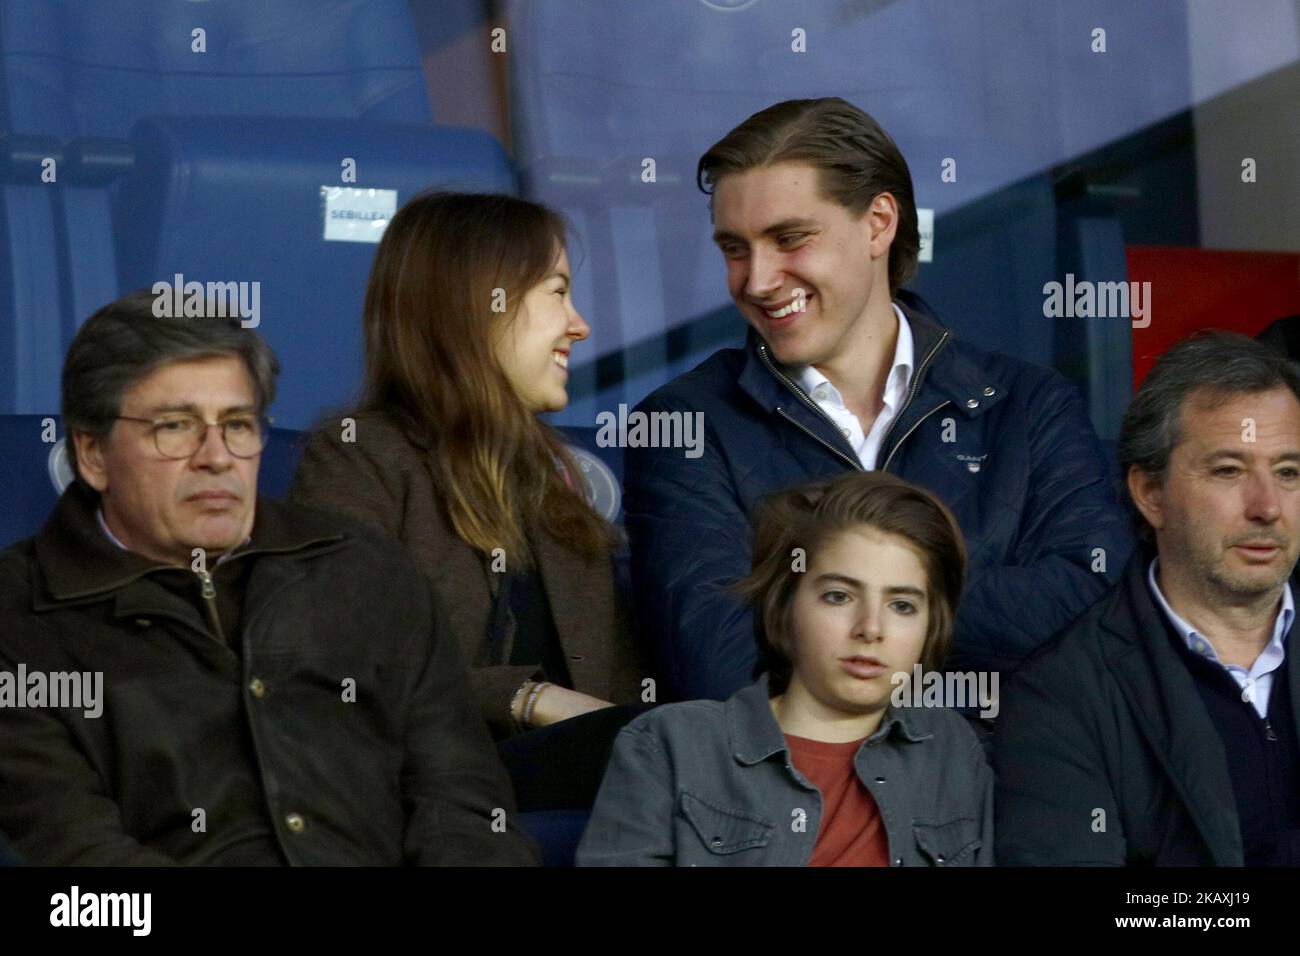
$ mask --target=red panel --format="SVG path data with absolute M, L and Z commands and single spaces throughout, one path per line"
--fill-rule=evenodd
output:
M 1126 249 L 1129 281 L 1150 281 L 1150 326 L 1132 329 L 1134 387 L 1135 391 L 1160 353 L 1195 330 L 1212 327 L 1232 330 L 1254 337 L 1275 319 L 1300 312 L 1300 254 L 1209 250 L 1183 247 L 1131 246 Z

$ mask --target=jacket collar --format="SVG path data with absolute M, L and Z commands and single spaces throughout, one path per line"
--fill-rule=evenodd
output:
M 1133 554 L 1120 583 L 1112 592 L 1099 620 L 1103 655 L 1152 750 L 1190 812 L 1217 865 L 1241 865 L 1243 853 L 1234 793 L 1220 736 L 1203 704 L 1191 674 L 1173 642 L 1179 638 L 1157 605 L 1147 583 L 1147 569 L 1156 552 L 1144 544 Z M 1300 668 L 1289 662 L 1286 669 L 1293 699 L 1300 700 Z M 1295 715 L 1297 732 L 1300 736 L 1300 708 Z M 1293 571 L 1292 589 L 1300 583 Z
M 898 446 L 921 420 L 940 408 L 950 406 L 967 419 L 975 419 L 1006 398 L 1010 385 L 1008 373 L 992 368 L 967 348 L 959 346 L 952 332 L 941 325 L 921 296 L 900 289 L 895 297 L 913 333 L 915 368 L 902 406 L 887 432 L 880 450 L 880 462 L 888 462 Z M 837 428 L 813 406 L 812 401 L 778 365 L 760 335 L 751 327 L 746 340 L 744 363 L 737 382 L 740 388 L 769 413 L 790 418 L 853 464 L 857 456 Z
M 725 704 L 726 720 L 730 745 L 734 758 L 746 765 L 758 764 L 774 754 L 788 751 L 785 736 L 770 708 L 768 674 L 763 674 L 755 683 L 737 692 Z M 890 706 L 878 729 L 869 739 L 879 739 L 894 736 L 910 742 L 920 742 L 933 736 L 917 725 L 916 717 L 908 709 Z
M 965 350 L 953 347 L 956 342 L 954 334 L 942 325 L 924 300 L 918 295 L 907 290 L 898 290 L 895 299 L 908 321 L 913 335 L 915 367 L 909 392 L 916 394 L 916 404 L 935 405 L 934 399 L 950 401 L 968 417 L 976 417 L 1000 400 L 1007 390 L 1007 382 L 973 359 Z M 789 402 L 791 390 L 771 369 L 779 367 L 758 332 L 751 327 L 747 336 L 744 365 L 739 377 L 740 387 L 764 408 L 773 411 L 778 404 Z M 970 399 L 978 402 L 975 408 L 968 407 Z M 989 387 L 993 389 L 993 395 L 984 394 Z
M 39 609 L 63 602 L 106 596 L 120 590 L 151 573 L 178 568 L 117 547 L 105 536 L 96 518 L 99 497 L 77 480 L 61 496 L 54 511 L 34 541 L 35 556 L 42 573 L 34 577 L 34 606 Z M 251 540 L 231 554 L 231 560 L 254 554 L 299 552 L 342 541 L 346 538 L 324 514 L 288 506 L 266 499 L 258 499 Z

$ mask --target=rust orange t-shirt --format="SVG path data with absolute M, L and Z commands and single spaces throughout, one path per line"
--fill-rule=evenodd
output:
M 824 742 L 786 734 L 786 739 L 794 766 L 822 792 L 823 812 L 810 866 L 838 866 L 843 867 L 888 866 L 888 842 L 882 819 L 873 797 L 858 777 L 852 761 L 864 740 L 841 743 Z

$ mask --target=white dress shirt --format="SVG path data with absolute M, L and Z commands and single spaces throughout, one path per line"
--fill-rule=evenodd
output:
M 910 327 L 898 305 L 894 303 L 893 308 L 898 320 L 898 333 L 892 368 L 886 380 L 883 398 L 884 406 L 869 429 L 865 431 L 859 418 L 845 405 L 841 393 L 822 373 L 812 366 L 805 366 L 792 369 L 794 379 L 807 394 L 827 415 L 848 441 L 865 470 L 874 470 L 885 432 L 900 410 L 910 382 L 914 361 L 914 342 Z
M 1285 641 L 1295 615 L 1293 598 L 1289 583 L 1285 584 L 1281 608 L 1276 618 L 1271 641 L 1249 668 L 1223 663 L 1210 643 L 1170 607 L 1160 589 L 1156 577 L 1158 559 L 1154 559 L 1148 569 L 1148 584 L 1159 605 L 1191 651 L 1223 667 L 1242 690 L 1242 699 L 1251 702 L 1261 718 L 1266 718 L 1270 694 L 1275 673 L 1283 664 L 1285 657 Z

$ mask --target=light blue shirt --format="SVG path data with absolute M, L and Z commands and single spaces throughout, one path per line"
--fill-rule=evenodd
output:
M 109 539 L 112 543 L 122 550 L 129 550 L 111 531 L 107 525 L 104 516 L 102 508 L 98 508 L 96 512 L 97 520 L 102 531 Z
M 130 550 L 112 532 L 108 527 L 101 507 L 97 509 L 96 516 L 100 527 L 109 540 L 120 549 L 125 550 Z M 219 556 L 213 567 L 219 566 L 224 561 L 233 554 L 236 549 L 233 548 Z M 251 540 L 251 536 L 242 543 L 241 547 L 247 545 Z
M 1261 718 L 1267 717 L 1269 698 L 1275 673 L 1283 664 L 1285 657 L 1285 642 L 1295 615 L 1293 598 L 1289 582 L 1284 587 L 1282 606 L 1275 620 L 1272 639 L 1267 646 L 1257 657 L 1249 669 L 1236 665 L 1224 664 L 1211 644 L 1171 608 L 1158 586 L 1156 574 L 1158 559 L 1153 559 L 1148 571 L 1149 586 L 1159 605 L 1191 651 L 1223 667 L 1242 690 L 1242 698 L 1252 704 Z

